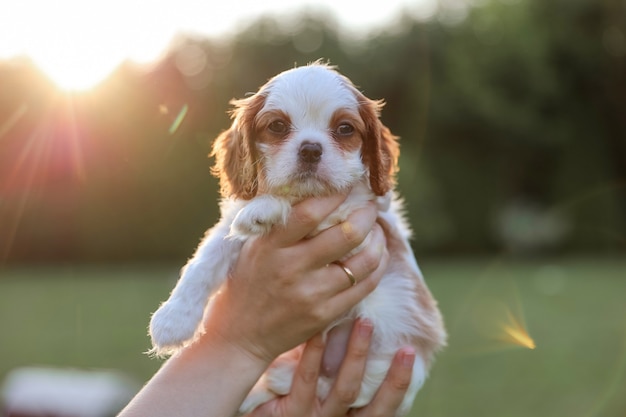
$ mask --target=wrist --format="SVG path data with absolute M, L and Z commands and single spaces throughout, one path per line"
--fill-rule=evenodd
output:
M 237 355 L 245 362 L 256 368 L 262 366 L 265 370 L 280 352 L 274 355 L 268 349 L 263 347 L 268 338 L 259 335 L 257 323 L 250 323 L 250 316 L 233 313 L 231 306 L 235 303 L 229 299 L 230 294 L 228 289 L 224 289 L 212 299 L 205 316 L 204 333 L 198 342 L 208 345 L 219 345 Z M 259 318 L 255 316 L 255 321 Z
M 274 358 L 268 356 L 264 356 L 250 348 L 238 338 L 228 333 L 224 333 L 213 327 L 206 327 L 204 333 L 197 342 L 197 348 L 202 351 L 204 355 L 217 353 L 231 361 L 241 364 L 241 367 L 252 372 L 257 371 L 261 375 L 270 364 Z

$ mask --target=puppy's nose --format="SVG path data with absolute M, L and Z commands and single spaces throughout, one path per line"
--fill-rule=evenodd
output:
M 311 163 L 316 163 L 320 161 L 322 154 L 322 146 L 318 143 L 304 142 L 301 146 L 299 150 L 299 158 L 302 162 Z

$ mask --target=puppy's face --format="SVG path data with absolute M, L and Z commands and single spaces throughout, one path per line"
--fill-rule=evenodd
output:
M 214 172 L 220 179 L 223 195 L 247 199 L 259 194 L 267 194 L 302 197 L 330 194 L 347 189 L 367 174 L 374 194 L 383 195 L 393 187 L 398 149 L 396 139 L 378 119 L 381 103 L 366 98 L 348 80 L 326 65 L 314 64 L 284 72 L 273 78 L 254 95 L 246 99 L 235 101 L 234 119 L 232 127 L 220 135 L 214 144 L 213 153 L 216 157 Z

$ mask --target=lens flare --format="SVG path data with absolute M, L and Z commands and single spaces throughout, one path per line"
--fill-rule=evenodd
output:
M 525 322 L 522 308 L 515 293 L 502 293 L 495 298 L 491 296 L 479 296 L 475 301 L 475 305 L 470 306 L 472 321 L 468 331 L 474 333 L 467 337 L 472 340 L 469 345 L 474 347 L 473 351 L 480 352 L 498 351 L 516 347 L 531 349 L 536 349 L 536 343 L 530 335 Z
M 24 217 L 35 206 L 42 193 L 53 184 L 58 187 L 62 183 L 68 191 L 72 186 L 85 181 L 86 169 L 82 139 L 83 135 L 72 97 L 64 95 L 61 101 L 56 101 L 40 114 L 24 105 L 18 107 L 8 120 L 0 123 L 0 138 L 6 135 L 15 134 L 20 136 L 16 146 L 8 148 L 9 154 L 0 161 L 0 191 L 14 207 L 0 222 L 5 222 L 8 226 L 0 238 L 0 262 L 7 260 Z M 34 120 L 31 126 L 16 133 L 11 131 L 26 114 Z
M 188 106 L 186 103 L 181 109 L 173 122 L 170 126 L 169 130 L 168 131 L 170 135 L 172 135 L 177 131 L 184 120 L 187 114 L 188 110 Z
M 23 103 L 4 121 L 0 121 L 0 139 L 12 129 L 28 111 L 28 106 Z
M 518 288 L 513 277 L 507 273 L 507 268 L 497 264 L 487 269 L 466 299 L 465 304 L 452 332 L 456 334 L 458 339 L 457 343 L 463 348 L 462 354 L 478 354 L 494 352 L 516 348 L 535 349 L 537 344 L 528 329 L 524 316 L 524 312 Z
M 509 311 L 507 316 L 508 320 L 508 323 L 502 325 L 502 329 L 504 333 L 503 338 L 505 342 L 521 346 L 530 349 L 535 349 L 536 345 L 534 341 L 530 336 L 523 323 L 522 323 Z

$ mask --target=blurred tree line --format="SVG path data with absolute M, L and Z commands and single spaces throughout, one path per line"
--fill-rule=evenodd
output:
M 25 59 L 0 64 L 0 258 L 3 262 L 76 260 L 93 261 L 182 260 L 189 256 L 205 229 L 217 221 L 217 182 L 210 176 L 208 154 L 213 137 L 229 126 L 228 101 L 254 91 L 270 77 L 291 67 L 325 57 L 358 85 L 368 97 L 387 100 L 382 119 L 401 139 L 402 152 L 399 188 L 406 201 L 409 219 L 415 230 L 414 245 L 418 253 L 473 254 L 504 250 L 525 253 L 593 252 L 612 253 L 624 250 L 626 233 L 626 4 L 623 0 L 484 0 L 462 8 L 458 2 L 440 1 L 438 14 L 429 20 L 415 20 L 408 14 L 391 26 L 362 38 L 351 37 L 340 31 L 335 17 L 319 12 L 306 12 L 288 19 L 264 16 L 231 38 L 179 37 L 161 60 L 149 68 L 125 64 L 94 90 L 83 94 L 62 94 Z

